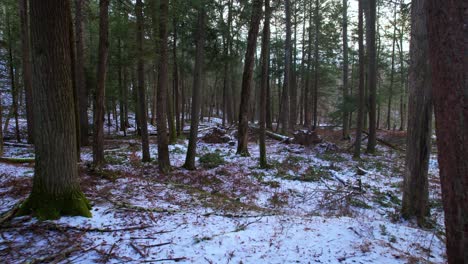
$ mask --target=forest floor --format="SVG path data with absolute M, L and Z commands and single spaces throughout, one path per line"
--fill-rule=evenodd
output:
M 105 153 L 108 164 L 102 171 L 93 171 L 90 165 L 92 158 L 90 147 L 82 150 L 80 168 L 81 186 L 92 205 L 93 218 L 67 217 L 52 221 L 40 221 L 30 217 L 16 217 L 0 226 L 0 257 L 3 263 L 140 263 L 144 262 L 225 263 L 445 263 L 445 248 L 443 226 L 443 215 L 436 158 L 431 156 L 430 169 L 430 194 L 432 229 L 422 229 L 412 222 L 402 220 L 399 215 L 402 195 L 404 152 L 379 144 L 376 155 L 362 154 L 362 161 L 355 161 L 347 149 L 353 143 L 341 140 L 339 131 L 319 130 L 325 142 L 309 147 L 267 140 L 267 151 L 271 168 L 261 170 L 258 165 L 259 150 L 253 134 L 249 148 L 252 157 L 242 157 L 235 154 L 236 146 L 228 143 L 211 144 L 200 141 L 198 145 L 197 171 L 189 171 L 182 169 L 188 142 L 182 139 L 169 147 L 173 170 L 165 175 L 159 174 L 156 162 L 140 163 L 140 141 L 134 136 L 113 135 L 106 140 Z M 0 163 L 0 215 L 10 210 L 27 196 L 32 187 L 33 163 Z M 5 157 L 34 157 L 32 146 L 7 144 L 5 148 Z M 403 148 L 405 135 L 399 132 L 379 131 L 379 138 Z M 151 137 L 150 151 L 153 159 L 157 156 L 156 137 Z M 204 122 L 207 127 L 215 124 Z

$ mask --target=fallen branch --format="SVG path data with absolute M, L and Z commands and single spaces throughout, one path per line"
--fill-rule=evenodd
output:
M 24 158 L 6 157 L 0 157 L 0 162 L 13 163 L 19 163 L 17 164 L 26 163 L 33 163 L 35 162 L 35 158 Z
M 386 146 L 399 151 L 404 152 L 405 152 L 405 150 L 386 141 L 385 141 L 382 139 L 376 137 L 376 140 L 380 143 Z M 369 133 L 365 131 L 362 132 L 367 135 L 368 137 L 369 135 Z
M 36 263 L 57 263 L 65 259 L 72 253 L 81 249 L 82 248 L 77 245 L 70 247 L 61 251 L 56 254 L 44 257 L 31 260 L 29 263 L 33 264 Z
M 34 146 L 31 144 L 24 143 L 10 142 L 4 142 L 4 145 L 7 146 L 23 148 L 31 148 Z
M 131 242 L 130 245 L 138 254 L 140 254 L 141 257 L 145 258 L 148 256 L 142 252 L 138 247 Z
M 288 143 L 292 142 L 293 138 L 291 138 L 287 136 L 272 132 L 273 131 L 266 130 L 265 132 L 266 136 L 267 136 L 273 139 L 280 141 L 284 143 Z M 253 130 L 258 131 L 260 128 L 254 125 L 249 125 L 249 129 L 250 128 Z
M 1 226 L 5 223 L 10 220 L 15 216 L 24 200 L 21 200 L 21 201 L 15 204 L 12 209 L 11 209 L 2 215 L 0 217 L 0 226 Z

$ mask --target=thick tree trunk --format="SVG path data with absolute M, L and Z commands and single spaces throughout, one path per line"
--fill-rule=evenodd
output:
M 359 45 L 358 43 L 359 49 L 359 74 L 358 97 L 358 104 L 357 123 L 355 145 L 353 158 L 360 159 L 362 137 L 362 133 L 364 121 L 365 96 L 364 77 L 365 79 L 364 70 L 364 55 L 363 32 L 363 0 L 359 0 L 358 15 L 358 39 Z
M 104 158 L 104 126 L 105 104 L 105 87 L 107 76 L 107 70 L 108 48 L 109 44 L 108 39 L 108 12 L 109 0 L 100 0 L 99 5 L 100 10 L 99 15 L 100 19 L 99 26 L 99 52 L 98 57 L 97 80 L 97 85 L 95 93 L 95 105 L 94 122 L 93 145 L 93 163 L 95 167 L 99 167 L 103 165 L 105 161 Z
M 193 84 L 192 97 L 191 122 L 188 148 L 185 162 L 184 166 L 186 169 L 193 170 L 196 168 L 195 164 L 196 148 L 198 136 L 199 115 L 200 109 L 200 104 L 201 88 L 203 80 L 204 56 L 205 36 L 206 24 L 206 17 L 205 8 L 202 3 L 199 9 L 198 18 L 196 48 L 196 53 Z
M 19 4 L 21 27 L 22 56 L 23 76 L 23 83 L 25 92 L 26 102 L 26 108 L 27 128 L 28 132 L 27 137 L 27 142 L 31 144 L 33 143 L 33 129 L 34 125 L 32 105 L 33 104 L 32 95 L 32 74 L 30 40 L 30 24 L 28 11 L 29 1 L 27 0 L 19 0 Z
M 168 49 L 167 45 L 168 33 L 168 14 L 169 0 L 160 0 L 159 35 L 159 70 L 157 98 L 157 119 L 158 145 L 158 158 L 159 170 L 164 173 L 168 172 L 170 169 L 170 165 L 168 145 L 167 112 L 167 108 L 168 76 Z
M 432 96 L 431 77 L 430 73 L 426 23 L 425 0 L 412 0 L 411 17 L 410 67 L 409 72 L 410 91 L 409 96 L 409 112 L 406 155 L 406 163 L 402 209 L 402 215 L 406 218 L 416 217 L 420 226 L 425 224 L 425 217 L 429 214 L 428 173 L 429 158 L 431 150 L 431 142 Z
M 266 132 L 266 108 L 267 92 L 269 69 L 269 50 L 270 28 L 270 19 L 271 13 L 269 0 L 265 0 L 265 17 L 263 31 L 261 53 L 261 82 L 260 93 L 259 116 L 259 128 L 260 126 L 259 135 L 260 161 L 260 167 L 265 169 L 268 165 L 267 163 L 265 138 Z
M 468 145 L 467 141 L 468 135 L 468 66 L 467 53 L 468 49 L 466 21 L 466 1 L 462 0 L 439 1 L 435 0 L 427 0 L 427 16 L 429 47 L 429 56 L 431 64 L 434 107 L 435 111 L 438 154 L 443 203 L 444 204 L 448 263 L 468 263 Z
M 376 88 L 377 75 L 376 52 L 376 28 L 375 24 L 376 20 L 376 0 L 368 0 L 368 20 L 365 22 L 368 23 L 367 27 L 367 35 L 366 42 L 367 46 L 368 62 L 368 72 L 369 106 L 369 134 L 367 148 L 367 153 L 374 153 L 376 144 L 376 107 L 377 93 Z
M 145 90 L 144 69 L 143 31 L 143 4 L 141 0 L 136 0 L 135 10 L 137 22 L 136 40 L 137 46 L 137 55 L 138 59 L 137 64 L 137 86 L 139 98 L 140 99 L 139 104 L 141 133 L 142 147 L 142 162 L 149 162 L 151 159 L 149 149 L 149 143 L 147 119 L 146 96 Z
M 251 95 L 254 63 L 254 58 L 256 47 L 260 21 L 262 16 L 262 0 L 254 0 L 252 4 L 252 14 L 247 42 L 247 49 L 245 57 L 244 68 L 242 80 L 242 85 L 241 100 L 239 108 L 238 142 L 237 154 L 248 156 L 249 155 L 248 146 L 248 128 L 249 108 L 249 104 Z
M 71 21 L 70 1 L 65 0 L 45 0 L 41 1 L 31 1 L 31 26 L 33 58 L 33 74 L 35 82 L 33 84 L 33 94 L 34 102 L 33 106 L 35 123 L 34 136 L 36 158 L 32 192 L 27 200 L 21 207 L 20 214 L 27 214 L 31 213 L 41 219 L 55 219 L 63 215 L 78 215 L 90 217 L 89 204 L 80 189 L 77 162 L 75 119 L 74 101 L 72 87 L 72 71 L 71 66 L 69 28 Z

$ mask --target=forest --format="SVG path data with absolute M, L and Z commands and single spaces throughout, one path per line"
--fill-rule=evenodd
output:
M 1 0 L 0 5 L 0 263 L 450 263 L 468 263 L 468 5 L 464 0 L 47 0 Z

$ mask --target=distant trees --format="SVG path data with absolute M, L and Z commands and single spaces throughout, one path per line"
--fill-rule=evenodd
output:
M 91 216 L 88 202 L 80 189 L 78 176 L 75 119 L 76 121 L 72 86 L 71 49 L 69 26 L 71 22 L 71 15 L 70 2 L 66 0 L 45 0 L 43 1 L 31 1 L 31 33 L 33 56 L 33 107 L 35 124 L 34 135 L 36 159 L 32 192 L 20 209 L 21 214 L 32 214 L 41 219 L 55 219 L 63 215 L 74 215 Z
M 435 0 L 426 0 L 429 55 L 431 70 L 436 127 L 439 167 L 445 216 L 447 255 L 448 263 L 468 263 L 468 141 L 468 98 L 467 57 L 468 43 L 466 39 L 466 1 L 462 0 L 439 1 Z

